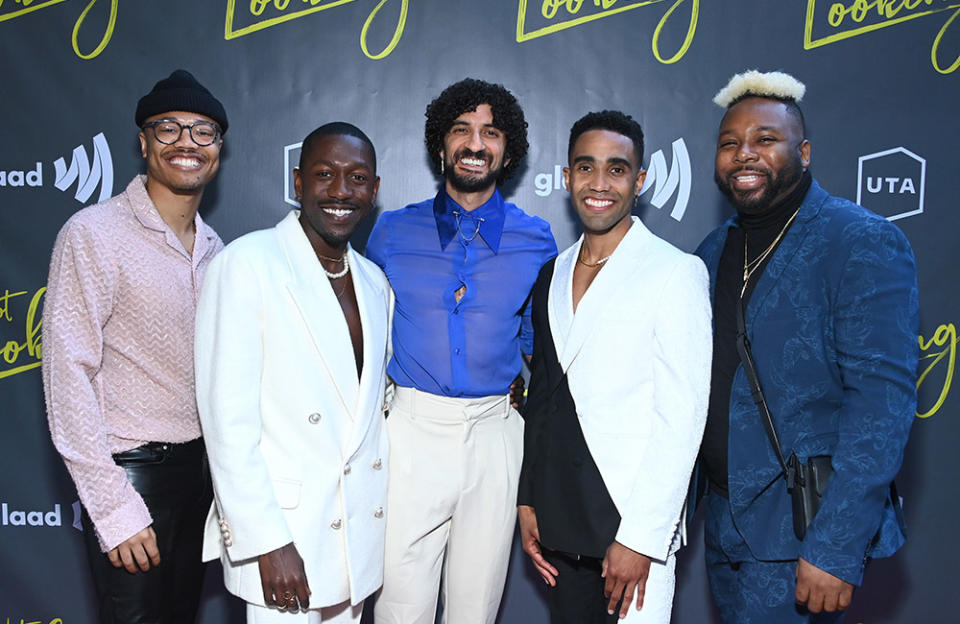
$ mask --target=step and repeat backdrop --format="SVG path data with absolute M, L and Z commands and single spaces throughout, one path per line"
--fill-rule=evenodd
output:
M 712 183 L 715 134 L 722 112 L 710 100 L 731 75 L 748 68 L 790 71 L 809 87 L 803 104 L 812 144 L 812 173 L 824 187 L 896 221 L 911 241 L 919 262 L 921 311 L 919 408 L 899 481 L 909 528 L 908 544 L 896 557 L 871 563 L 847 621 L 866 624 L 958 621 L 954 571 L 960 555 L 957 446 L 960 442 L 960 401 L 952 391 L 960 316 L 958 245 L 960 182 L 956 154 L 960 133 L 960 2 L 953 0 L 494 0 L 224 0 L 145 2 L 110 0 L 0 0 L 0 473 L 0 624 L 87 624 L 94 621 L 92 591 L 82 549 L 77 494 L 49 439 L 39 372 L 43 352 L 41 319 L 49 256 L 58 229 L 75 211 L 120 192 L 142 168 L 133 118 L 137 99 L 175 68 L 187 68 L 224 103 L 230 118 L 220 173 L 204 197 L 202 213 L 225 240 L 277 223 L 294 205 L 291 171 L 303 136 L 322 123 L 340 119 L 360 126 L 377 145 L 381 182 L 378 209 L 391 210 L 433 195 L 439 181 L 429 172 L 423 141 L 424 108 L 446 85 L 468 76 L 502 83 L 516 94 L 529 119 L 530 154 L 505 194 L 525 210 L 549 220 L 561 250 L 580 236 L 562 181 L 569 125 L 587 111 L 612 108 L 632 114 L 646 129 L 648 177 L 638 212 L 651 230 L 689 252 L 731 212 Z M 680 559 L 674 623 L 713 622 L 702 563 L 702 521 Z M 516 546 L 499 622 L 503 624 L 546 624 L 541 582 Z M 201 622 L 213 624 L 241 621 L 242 607 L 224 591 L 216 563 L 208 571 Z M 353 242 L 362 249 L 372 223 Z

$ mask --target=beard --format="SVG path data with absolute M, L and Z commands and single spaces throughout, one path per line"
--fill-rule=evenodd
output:
M 486 175 L 478 176 L 464 176 L 457 173 L 454 164 L 464 157 L 471 158 L 483 159 L 490 163 L 493 158 L 485 151 L 474 152 L 465 148 L 455 154 L 452 161 L 444 160 L 444 177 L 456 191 L 463 193 L 472 193 L 486 190 L 497 183 L 502 171 L 502 165 L 495 169 L 491 167 Z
M 734 174 L 749 171 L 765 176 L 767 182 L 761 192 L 755 190 L 744 193 L 739 192 L 734 189 L 728 178 L 721 177 L 715 170 L 714 175 L 714 180 L 718 188 L 740 212 L 753 215 L 766 212 L 779 200 L 786 196 L 797 185 L 803 174 L 803 167 L 799 157 L 790 160 L 778 171 L 756 167 L 744 167 L 737 170 Z

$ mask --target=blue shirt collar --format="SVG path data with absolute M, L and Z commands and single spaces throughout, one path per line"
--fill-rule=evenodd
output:
M 466 211 L 441 188 L 434 200 L 433 207 L 441 249 L 445 249 L 448 244 L 458 236 L 456 212 L 460 212 L 464 235 L 469 239 L 478 218 L 483 220 L 479 223 L 478 236 L 483 239 L 494 253 L 498 253 L 505 217 L 505 203 L 498 189 L 495 189 L 493 194 L 488 201 L 472 211 Z

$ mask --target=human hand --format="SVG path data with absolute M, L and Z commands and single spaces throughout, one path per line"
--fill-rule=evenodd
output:
M 259 556 L 258 563 L 265 604 L 275 606 L 282 611 L 306 610 L 309 606 L 309 597 L 312 592 L 309 588 L 302 559 L 292 542 L 284 546 Z
M 853 585 L 815 566 L 801 557 L 797 563 L 795 600 L 798 604 L 805 605 L 811 613 L 830 612 L 847 609 L 852 599 Z
M 534 507 L 523 505 L 518 505 L 518 520 L 520 527 L 521 542 L 523 549 L 530 557 L 537 571 L 548 585 L 556 586 L 557 569 L 548 562 L 542 555 L 536 513 Z
M 642 608 L 644 598 L 646 581 L 649 575 L 649 570 L 651 563 L 650 558 L 614 541 L 607 550 L 602 563 L 602 576 L 605 580 L 604 595 L 609 599 L 608 614 L 614 614 L 618 602 L 622 601 L 618 618 L 623 619 L 627 614 L 635 592 L 637 611 Z
M 525 389 L 525 383 L 522 374 L 518 374 L 515 380 L 511 383 L 509 391 L 510 401 L 511 405 L 515 410 L 519 410 L 523 402 Z
M 112 565 L 117 568 L 124 567 L 129 573 L 134 574 L 140 571 L 146 572 L 153 566 L 158 566 L 161 561 L 156 535 L 152 526 L 148 526 L 123 542 L 106 554 Z

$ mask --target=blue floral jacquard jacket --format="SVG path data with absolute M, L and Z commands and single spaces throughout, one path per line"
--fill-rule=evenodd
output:
M 735 525 L 757 560 L 795 560 L 798 556 L 848 582 L 860 585 L 866 558 L 891 556 L 905 541 L 904 527 L 890 500 L 889 484 L 899 470 L 916 407 L 916 374 L 918 362 L 918 300 L 916 263 L 909 242 L 900 229 L 885 219 L 845 199 L 831 196 L 814 181 L 795 219 L 757 283 L 746 312 L 747 331 L 761 383 L 786 457 L 795 452 L 801 460 L 814 455 L 832 455 L 834 472 L 824 494 L 822 506 L 801 543 L 792 530 L 791 498 L 755 405 L 741 365 L 734 378 L 729 409 L 729 499 Z M 729 228 L 739 227 L 735 216 L 711 233 L 697 250 L 710 272 L 712 294 L 719 260 Z

